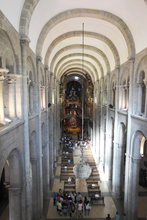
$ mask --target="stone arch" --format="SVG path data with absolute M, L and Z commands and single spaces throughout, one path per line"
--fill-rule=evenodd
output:
M 10 123 L 16 116 L 16 105 L 15 101 L 16 97 L 15 90 L 15 86 L 16 76 L 13 74 L 17 72 L 16 71 L 17 63 L 11 39 L 5 30 L 0 29 L 0 40 L 1 38 L 0 45 L 0 60 L 1 64 L 0 64 L 2 68 L 7 68 L 8 70 L 8 72 L 7 73 L 3 73 L 1 77 L 1 86 L 0 99 L 2 100 L 1 103 L 0 118 L 1 124 L 5 124 L 7 123 L 5 119 L 7 117 Z
M 57 70 L 56 68 L 55 70 L 56 72 L 54 72 L 58 74 L 58 71 L 60 73 L 64 67 L 65 66 L 69 64 L 75 63 L 76 62 L 77 63 L 82 64 L 82 63 L 82 59 L 74 59 L 67 61 L 61 65 L 61 66 L 57 72 Z M 94 76 L 96 80 L 97 77 L 98 79 L 97 72 L 97 71 L 94 65 L 90 62 L 85 60 L 84 63 L 84 65 L 90 66 L 88 67 L 93 71 L 91 72 L 95 72 Z M 81 69 L 82 67 L 82 65 L 81 65 Z
M 1 169 L 5 169 L 6 168 L 5 164 L 7 163 L 7 179 L 5 176 L 5 183 L 8 188 L 9 200 L 9 219 L 14 219 L 18 220 L 22 219 L 22 199 L 23 181 L 23 174 L 22 157 L 20 152 L 16 147 L 8 152 L 7 157 L 4 158 L 3 162 L 4 162 L 2 167 L 1 168 Z
M 56 60 L 58 57 L 59 56 L 65 51 L 66 51 L 70 50 L 69 51 L 73 49 L 78 49 L 82 50 L 82 45 L 81 45 L 76 44 L 72 45 L 64 47 L 57 52 L 52 59 L 51 63 L 50 64 L 50 69 L 52 69 Z M 108 60 L 106 55 L 105 54 L 104 52 L 99 49 L 89 45 L 84 45 L 84 48 L 87 49 L 88 49 L 100 55 L 103 59 L 105 63 L 107 70 L 107 72 L 110 72 L 110 64 Z M 45 62 L 46 64 L 46 61 Z
M 73 9 L 62 12 L 55 16 L 46 23 L 42 30 L 38 39 L 36 51 L 37 54 L 40 55 L 42 50 L 42 46 L 45 39 L 49 31 L 56 25 L 64 20 L 76 17 L 91 17 L 104 20 L 111 23 L 117 27 L 119 29 L 123 36 L 126 42 L 128 49 L 128 53 L 129 57 L 135 57 L 135 45 L 133 37 L 128 27 L 124 21 L 122 19 L 115 15 L 109 12 L 100 10 L 86 9 L 78 8 L 80 9 Z
M 14 65 L 14 70 L 16 74 L 20 74 L 20 47 L 18 33 L 16 31 L 5 17 L 3 13 L 2 12 L 1 10 L 0 12 L 1 23 L 0 28 L 0 33 L 3 33 L 5 36 L 5 40 L 7 39 L 9 43 L 7 43 L 7 46 L 10 45 L 11 51 L 9 52 L 13 53 Z M 6 50 L 5 51 L 6 47 L 2 52 L 1 54 L 4 54 Z M 8 56 L 9 56 L 9 53 L 5 54 Z M 2 46 L 0 46 L 1 50 L 2 48 Z M 2 37 L 1 40 L 2 42 Z
M 74 64 L 70 64 L 65 67 L 64 66 L 64 70 L 63 68 L 59 76 L 56 77 L 59 78 L 69 69 L 73 68 L 77 68 L 81 69 L 82 73 L 83 72 L 87 71 L 90 75 L 92 79 L 93 83 L 95 80 L 95 78 L 93 73 L 91 69 L 86 65 L 84 65 L 84 70 L 82 70 L 81 65 L 82 64 L 76 63 L 72 63 Z
M 136 97 L 139 97 L 136 100 L 135 106 L 136 110 L 136 111 L 140 116 L 145 115 L 145 117 L 147 113 L 147 109 L 146 104 L 147 106 L 146 99 L 147 83 L 147 55 L 143 56 L 145 57 L 142 57 L 137 67 L 136 73 L 135 76 L 135 93 Z
M 140 163 L 141 159 L 141 155 L 140 150 L 141 152 L 141 146 L 145 143 L 146 137 L 143 132 L 138 130 L 132 136 L 130 154 L 130 158 L 128 178 L 128 183 L 129 188 L 127 194 L 128 192 L 128 197 L 127 218 L 129 220 L 133 219 L 136 220 L 138 216 L 137 210 L 138 204 L 138 189 L 139 175 Z
M 54 71 L 56 75 L 57 74 L 58 76 L 58 72 L 61 73 L 59 72 L 63 70 L 61 69 L 65 66 L 63 65 L 68 65 L 70 63 L 74 62 L 78 62 L 82 64 L 82 59 L 70 59 L 72 60 L 67 61 L 64 63 L 58 68 L 58 65 L 59 67 L 60 63 L 57 64 Z M 90 62 L 86 60 L 84 60 L 84 64 L 86 64 L 92 68 L 93 70 L 94 73 L 95 71 L 95 78 L 99 78 L 102 76 L 98 75 L 98 72 L 95 66 Z M 105 74 L 104 73 L 103 68 L 100 62 L 98 61 L 99 68 L 101 72 L 101 75 Z M 63 60 L 69 57 L 68 56 L 64 57 L 63 57 L 61 61 L 65 61 Z M 73 58 L 73 56 L 71 57 Z M 86 55 L 85 56 L 86 58 Z
M 31 17 L 36 6 L 40 0 L 25 0 L 21 14 L 20 18 L 19 31 L 21 35 L 22 38 L 26 37 L 25 38 L 28 36 L 29 29 L 29 26 L 31 18 Z
M 97 39 L 102 41 L 109 47 L 112 52 L 114 59 L 115 64 L 116 66 L 120 65 L 120 59 L 117 49 L 113 43 L 110 39 L 103 35 L 98 33 L 85 31 L 84 34 L 85 37 L 89 37 Z M 80 36 L 82 35 L 82 31 L 73 31 L 72 33 L 72 31 L 61 35 L 54 40 L 50 45 L 47 50 L 45 58 L 45 62 L 48 63 L 49 58 L 52 51 L 55 46 L 61 41 L 66 39 L 67 38 L 75 37 Z M 35 52 L 38 54 L 38 51 Z M 41 54 L 41 51 L 40 52 Z

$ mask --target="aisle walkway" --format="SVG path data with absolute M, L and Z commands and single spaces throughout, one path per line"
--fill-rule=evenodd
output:
M 73 166 L 79 162 L 81 154 L 80 148 L 79 147 L 74 150 L 74 152 L 70 151 L 63 148 L 60 155 L 58 159 L 57 165 L 54 182 L 53 185 L 52 192 L 59 192 L 59 188 L 68 192 L 71 191 L 76 191 L 76 193 L 80 192 L 83 196 L 87 196 L 90 200 L 93 197 L 91 196 L 96 194 L 94 193 L 99 193 L 101 198 L 100 197 L 99 201 L 93 202 L 91 211 L 89 216 L 83 216 L 84 219 L 105 219 L 105 218 L 109 212 L 112 217 L 114 217 L 116 212 L 116 208 L 108 189 L 106 182 L 101 181 L 100 178 L 94 159 L 91 152 L 90 147 L 84 149 L 84 157 L 85 161 L 89 163 L 92 168 L 92 174 L 89 178 L 88 180 L 82 179 L 75 179 L 73 172 L 72 170 Z M 53 198 L 52 200 L 51 198 L 50 203 L 48 210 L 47 218 L 48 220 L 57 219 L 65 219 L 70 218 L 67 216 L 59 216 L 59 214 L 58 214 L 55 206 L 53 206 Z M 67 180 L 70 176 L 76 180 L 72 182 L 72 183 L 73 184 L 69 185 Z M 73 216 L 73 219 L 77 217 L 78 216 Z M 70 163 L 68 163 L 69 158 L 70 159 Z M 68 168 L 63 168 L 66 166 Z M 64 153 L 67 152 L 68 151 L 68 153 Z M 104 202 L 103 200 L 104 197 Z

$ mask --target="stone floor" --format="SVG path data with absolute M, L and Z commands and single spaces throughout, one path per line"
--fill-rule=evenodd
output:
M 116 212 L 116 207 L 110 193 L 106 182 L 99 182 L 100 187 L 102 195 L 106 195 L 104 197 L 104 201 L 105 205 L 92 205 L 91 211 L 89 216 L 83 216 L 84 219 L 105 219 L 108 213 L 110 213 L 111 216 L 114 217 Z M 60 188 L 61 189 L 64 190 L 64 182 L 60 180 L 61 161 L 61 155 L 58 159 L 58 165 L 56 169 L 56 172 L 52 190 L 52 192 L 58 192 Z M 53 206 L 53 201 L 51 198 L 50 202 L 47 215 L 47 219 L 51 220 L 54 219 L 65 219 L 70 217 L 63 216 L 59 216 L 56 210 L 56 208 L 57 207 Z M 87 188 L 86 180 L 80 179 L 76 179 L 76 192 L 82 192 L 80 193 L 84 195 L 83 196 L 88 193 Z M 73 157 L 74 164 L 78 163 L 80 159 L 80 151 L 77 147 L 74 152 Z M 77 218 L 76 214 L 73 218 Z
M 108 183 L 104 181 L 99 182 L 99 183 L 101 191 L 104 196 L 104 201 L 105 205 L 93 205 L 89 216 L 82 216 L 84 217 L 79 219 L 84 219 L 88 220 L 92 219 L 103 220 L 105 219 L 107 214 L 110 213 L 111 216 L 114 217 L 117 209 L 119 212 L 123 212 L 122 207 L 122 201 L 117 200 L 113 200 L 110 191 L 109 193 Z M 139 220 L 147 220 L 147 189 L 143 188 L 144 187 L 139 187 L 139 201 L 138 206 Z M 70 217 L 63 216 L 59 216 L 57 213 L 56 208 L 53 204 L 52 198 L 51 197 L 50 201 L 51 202 L 47 201 L 46 206 L 46 212 L 44 220 L 52 220 L 67 219 Z M 60 181 L 61 163 L 62 159 L 59 155 L 55 174 L 54 182 L 53 183 L 52 192 L 58 192 L 59 188 L 64 189 L 64 181 Z M 84 181 L 80 179 L 76 179 L 76 191 L 84 194 L 87 193 L 87 189 L 86 184 L 84 179 Z M 9 220 L 8 213 L 9 213 L 8 209 L 8 205 L 4 211 L 2 215 L 0 216 L 0 220 Z M 74 152 L 74 156 L 73 160 L 76 164 L 79 160 L 79 149 L 76 149 L 78 150 Z M 75 217 L 74 215 L 72 219 L 76 219 L 76 215 Z

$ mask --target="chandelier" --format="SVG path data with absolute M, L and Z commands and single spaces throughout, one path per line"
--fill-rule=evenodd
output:
M 84 145 L 80 145 L 81 154 L 81 158 L 80 162 L 73 167 L 73 171 L 76 178 L 84 179 L 88 179 L 91 174 L 92 170 L 92 169 L 89 164 L 85 162 L 83 155 L 83 151 Z
M 83 130 L 84 124 L 84 98 L 82 95 L 82 139 L 80 147 L 81 153 L 81 157 L 80 162 L 73 167 L 73 171 L 76 178 L 87 179 L 88 179 L 91 174 L 92 170 L 89 164 L 85 162 L 83 155 L 83 151 L 85 146 L 84 147 L 83 140 L 83 132 L 84 128 Z M 82 25 L 82 69 L 84 73 L 84 22 Z

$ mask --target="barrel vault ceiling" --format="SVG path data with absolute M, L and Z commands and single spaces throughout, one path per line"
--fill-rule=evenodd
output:
M 88 71 L 94 81 L 101 78 L 121 64 L 125 62 L 130 58 L 134 58 L 135 54 L 146 48 L 147 42 L 147 3 L 143 0 L 102 0 L 23 0 L 0 0 L 0 8 L 5 15 L 20 34 L 22 38 L 29 38 L 31 48 L 37 55 L 42 57 L 43 63 L 49 67 L 50 71 L 60 78 L 62 74 L 69 69 L 73 70 L 75 68 L 81 70 L 81 64 L 84 59 L 84 67 L 85 71 Z M 83 32 L 83 22 L 84 24 L 84 35 Z

